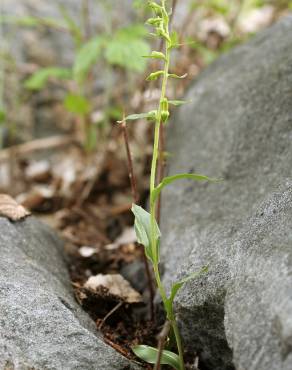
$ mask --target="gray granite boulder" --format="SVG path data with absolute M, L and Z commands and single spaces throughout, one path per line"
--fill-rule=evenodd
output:
M 85 314 L 74 299 L 70 282 L 62 254 L 62 243 L 47 227 L 31 218 L 19 223 L 14 224 L 3 218 L 0 218 L 0 362 L 0 369 L 31 370 L 70 370 L 77 369 L 88 370 L 109 369 L 123 370 L 136 368 L 130 362 L 104 343 L 101 338 L 97 335 L 93 321 Z
M 238 47 L 214 63 L 201 75 L 190 89 L 186 97 L 192 102 L 178 111 L 168 130 L 168 150 L 171 154 L 168 173 L 196 172 L 223 179 L 219 184 L 203 184 L 187 181 L 181 181 L 167 188 L 163 194 L 162 225 L 162 250 L 164 254 L 165 272 L 164 280 L 167 285 L 177 277 L 181 277 L 199 269 L 202 265 L 209 264 L 209 273 L 187 284 L 176 299 L 176 307 L 186 345 L 191 351 L 199 353 L 204 368 L 215 370 L 292 370 L 292 148 L 292 37 L 292 17 L 287 17 L 246 44 Z

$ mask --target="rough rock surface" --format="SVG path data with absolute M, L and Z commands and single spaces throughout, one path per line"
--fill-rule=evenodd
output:
M 135 368 L 128 361 L 103 342 L 96 334 L 94 324 L 75 301 L 64 261 L 61 253 L 62 243 L 48 228 L 32 218 L 14 224 L 3 218 L 0 218 L 0 364 L 0 369 L 26 370 L 30 369 L 41 370 L 67 370 L 80 369 L 85 370 L 112 369 L 123 370 Z
M 222 57 L 203 73 L 188 92 L 186 99 L 192 102 L 180 109 L 169 129 L 168 151 L 172 154 L 168 173 L 196 172 L 223 179 L 219 184 L 204 184 L 187 181 L 179 182 L 167 189 L 163 196 L 162 232 L 165 267 L 165 282 L 169 285 L 176 275 L 182 277 L 206 264 L 210 266 L 209 274 L 187 284 L 176 300 L 176 306 L 186 344 L 191 350 L 200 352 L 201 361 L 209 370 L 225 370 L 235 368 L 239 370 L 292 370 L 292 168 L 292 38 L 288 36 L 292 33 L 292 17 L 287 17 L 246 44 L 239 47 Z

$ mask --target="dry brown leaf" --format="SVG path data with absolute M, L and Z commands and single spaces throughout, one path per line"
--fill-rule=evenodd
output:
M 48 200 L 52 200 L 54 196 L 55 190 L 53 187 L 45 186 L 35 186 L 30 188 L 29 192 L 20 194 L 16 197 L 16 201 L 23 205 L 26 209 L 31 210 L 35 210 Z
M 0 194 L 0 215 L 5 217 L 13 221 L 18 221 L 30 215 L 30 211 L 29 213 L 23 206 L 19 204 L 10 196 L 6 194 Z
M 142 298 L 140 294 L 135 290 L 131 287 L 130 283 L 126 280 L 119 274 L 111 274 L 106 275 L 102 274 L 98 274 L 98 275 L 90 277 L 84 285 L 85 288 L 88 289 L 95 290 L 100 287 L 107 288 L 109 293 L 119 298 L 128 303 L 138 303 L 142 302 Z

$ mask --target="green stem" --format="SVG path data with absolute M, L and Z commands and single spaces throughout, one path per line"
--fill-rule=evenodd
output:
M 162 123 L 162 104 L 166 97 L 166 93 L 170 62 L 170 43 L 166 39 L 166 44 L 165 59 L 163 79 L 162 83 L 160 100 L 156 118 L 154 135 L 153 154 L 151 167 L 150 184 L 150 206 L 151 228 L 151 245 L 153 257 L 153 268 L 156 281 L 164 306 L 167 312 L 168 319 L 170 320 L 175 336 L 179 355 L 180 367 L 181 370 L 185 370 L 183 354 L 182 342 L 176 320 L 173 312 L 173 308 L 167 309 L 168 305 L 168 300 L 165 289 L 161 281 L 159 270 L 159 254 L 156 236 L 156 201 L 151 197 L 155 188 L 156 183 L 157 161 L 158 161 L 159 149 L 160 127 Z M 165 28 L 168 35 L 169 33 L 169 19 L 165 23 Z M 165 9 L 165 0 L 160 0 L 164 9 Z
M 163 285 L 161 281 L 159 270 L 159 268 L 158 264 L 154 264 L 153 267 L 155 278 L 157 285 L 158 288 L 163 302 L 164 306 L 166 306 L 167 298 L 167 296 Z
M 171 319 L 170 320 L 173 330 L 176 340 L 179 356 L 180 368 L 181 370 L 185 370 L 183 355 L 183 348 L 180 334 L 176 319 L 175 318 L 175 317 L 172 311 Z
M 166 96 L 166 91 L 168 79 L 169 66 L 170 62 L 170 54 L 169 45 L 167 41 L 166 50 L 166 59 L 164 67 L 163 81 L 162 84 L 160 101 L 155 124 L 154 141 L 153 150 L 153 154 L 151 167 L 150 184 L 150 204 L 151 226 L 151 230 L 152 250 L 155 262 L 158 263 L 157 246 L 155 235 L 156 209 L 156 202 L 152 200 L 152 194 L 154 190 L 155 186 L 157 166 L 158 157 L 159 153 L 159 143 L 160 131 L 162 108 L 162 102 Z

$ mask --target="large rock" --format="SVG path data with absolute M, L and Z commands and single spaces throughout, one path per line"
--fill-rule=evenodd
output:
M 182 277 L 209 263 L 210 269 L 208 274 L 187 284 L 176 300 L 176 307 L 186 345 L 193 351 L 198 352 L 206 369 L 223 370 L 235 368 L 239 370 L 292 370 L 292 166 L 292 37 L 292 17 L 287 17 L 246 44 L 239 47 L 222 57 L 202 74 L 188 92 L 186 99 L 192 102 L 179 110 L 169 129 L 168 151 L 172 154 L 168 173 L 196 172 L 224 179 L 220 184 L 185 182 L 177 183 L 166 190 L 163 196 L 162 232 L 163 236 L 162 248 L 165 262 L 165 283 L 169 285 L 175 276 Z
M 15 225 L 0 217 L 0 354 L 0 369 L 26 370 L 30 369 L 41 370 L 47 369 L 54 370 L 67 370 L 80 369 L 84 370 L 113 369 L 120 370 L 133 369 L 130 362 L 105 344 L 97 335 L 93 321 L 84 313 L 74 299 L 68 275 L 61 251 L 62 243 L 47 227 L 30 218 Z

